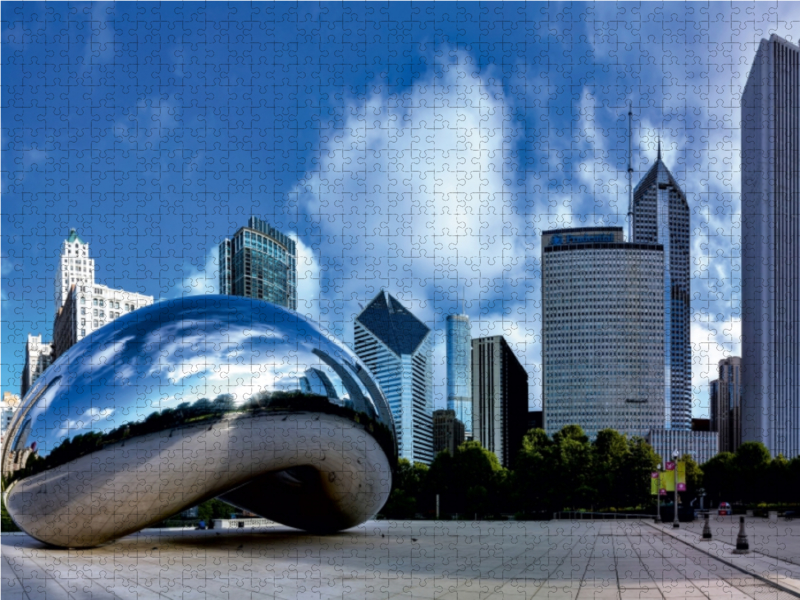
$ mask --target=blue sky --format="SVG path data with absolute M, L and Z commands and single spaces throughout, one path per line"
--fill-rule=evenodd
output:
M 30 332 L 52 339 L 54 275 L 59 246 L 73 226 L 89 244 L 99 282 L 164 298 L 217 291 L 216 245 L 256 214 L 299 239 L 299 309 L 349 343 L 353 317 L 383 286 L 435 329 L 435 403 L 444 405 L 444 319 L 464 298 L 474 336 L 505 334 L 529 372 L 532 408 L 540 402 L 540 231 L 551 227 L 624 223 L 627 201 L 627 102 L 634 104 L 634 184 L 655 158 L 656 139 L 661 136 L 665 161 L 687 194 L 692 214 L 692 327 L 695 416 L 707 413 L 707 385 L 720 358 L 740 352 L 739 223 L 739 97 L 759 40 L 774 32 L 796 43 L 800 37 L 800 5 L 767 3 L 538 4 L 394 3 L 388 4 L 2 3 L 2 389 L 18 392 L 25 336 Z

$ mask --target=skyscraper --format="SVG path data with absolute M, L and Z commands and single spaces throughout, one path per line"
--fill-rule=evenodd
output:
M 741 402 L 742 398 L 741 357 L 729 357 L 720 361 L 718 365 L 718 379 L 711 382 L 710 389 L 710 422 L 711 430 L 719 433 L 719 450 L 725 452 L 735 452 L 742 443 L 741 434 Z
M 53 360 L 52 355 L 52 347 L 50 343 L 42 342 L 42 336 L 38 335 L 34 336 L 29 334 L 25 348 L 25 359 L 22 376 L 21 387 L 21 397 L 23 398 L 41 374 L 49 367 Z
M 70 232 L 68 238 L 63 242 L 61 247 L 59 267 L 56 272 L 55 283 L 55 311 L 62 307 L 72 285 L 82 286 L 95 284 L 95 266 L 94 261 L 89 255 L 89 245 L 81 239 L 74 227 Z
M 551 436 L 567 425 L 579 424 L 592 440 L 601 429 L 611 428 L 630 435 L 645 436 L 653 428 L 663 429 L 665 423 L 664 318 L 664 249 L 660 243 L 624 243 L 622 227 L 590 227 L 542 232 L 543 396 L 544 428 Z
M 664 261 L 663 276 L 665 346 L 664 351 L 665 401 L 664 412 L 666 429 L 691 430 L 692 407 L 690 322 L 691 318 L 690 293 L 690 213 L 686 196 L 662 160 L 660 142 L 656 161 L 633 191 L 633 243 L 658 244 L 663 246 Z
M 759 441 L 764 443 L 773 455 L 780 453 L 789 458 L 800 455 L 800 48 L 773 34 L 770 39 L 761 41 L 742 95 L 741 141 L 742 153 L 742 365 L 743 394 L 742 403 L 742 441 Z
M 389 403 L 395 423 L 398 445 L 398 457 L 429 464 L 433 461 L 433 435 L 432 366 L 430 354 L 430 329 L 388 293 L 381 291 L 356 317 L 354 325 L 355 352 L 373 373 Z
M 473 439 L 479 441 L 483 447 L 494 453 L 504 467 L 512 467 L 515 458 L 522 445 L 522 439 L 527 431 L 528 401 L 528 377 L 527 373 L 504 338 L 501 335 L 472 339 L 472 365 Z
M 225 239 L 219 246 L 219 272 L 220 294 L 240 296 L 257 299 L 262 299 L 293 310 L 297 310 L 297 258 L 295 241 L 257 217 L 253 216 L 248 220 L 248 225 L 239 229 L 230 239 Z
M 436 410 L 433 414 L 433 424 L 434 456 L 442 451 L 448 451 L 451 455 L 455 455 L 456 448 L 465 441 L 465 427 L 463 423 L 456 418 L 456 413 L 452 410 Z
M 447 409 L 454 411 L 456 419 L 463 423 L 467 435 L 471 437 L 472 429 L 471 336 L 469 317 L 465 314 L 459 315 L 449 315 L 446 320 L 447 385 Z
M 95 265 L 89 254 L 89 244 L 81 239 L 76 230 L 72 229 L 66 241 L 62 243 L 59 268 L 56 273 L 55 282 L 56 312 L 53 329 L 53 347 L 52 360 L 56 359 L 74 344 L 81 340 L 95 330 L 123 315 L 153 303 L 154 297 L 134 292 L 112 288 L 95 282 Z

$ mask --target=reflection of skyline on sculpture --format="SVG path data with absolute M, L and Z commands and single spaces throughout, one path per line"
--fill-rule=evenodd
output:
M 378 414 L 373 395 L 358 375 L 357 359 L 349 350 L 332 343 L 317 326 L 291 312 L 262 301 L 215 296 L 193 298 L 166 312 L 163 302 L 132 313 L 93 333 L 85 344 L 74 346 L 35 383 L 19 412 L 22 422 L 30 421 L 31 441 L 37 440 L 39 456 L 44 456 L 65 436 L 71 437 L 88 432 L 104 433 L 130 422 L 144 419 L 155 411 L 175 408 L 183 403 L 229 395 L 235 408 L 239 408 L 259 393 L 301 389 L 308 385 L 310 375 L 315 384 L 307 390 L 319 396 L 325 387 L 320 376 L 324 375 L 334 394 L 324 393 L 335 403 L 357 402 L 353 409 Z M 297 345 L 286 356 L 274 352 L 275 344 L 296 335 L 296 331 L 319 348 Z M 93 392 L 94 382 L 103 380 L 113 391 L 113 398 Z M 259 313 L 274 312 L 276 316 L 268 329 L 259 329 Z M 344 378 L 331 367 L 331 362 L 345 364 L 352 373 Z M 45 396 L 31 410 L 30 403 L 43 392 Z M 16 435 L 12 446 L 21 445 Z M 245 305 L 252 316 L 242 310 Z

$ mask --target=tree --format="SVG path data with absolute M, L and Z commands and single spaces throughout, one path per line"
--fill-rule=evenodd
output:
M 428 467 L 420 463 L 412 463 L 406 459 L 399 459 L 389 499 L 381 511 L 386 517 L 400 519 L 413 518 L 418 511 L 418 503 L 423 484 L 428 472 Z
M 622 471 L 629 454 L 627 438 L 615 430 L 606 429 L 599 432 L 595 441 L 592 445 L 592 473 L 593 485 L 597 492 L 596 504 L 607 507 L 620 507 L 624 505 L 625 488 L 630 484 L 622 480 Z
M 533 513 L 545 510 L 550 511 L 552 507 L 556 477 L 556 472 L 552 454 L 553 443 L 543 429 L 532 429 L 524 436 L 522 447 L 517 457 L 512 476 L 514 492 L 514 500 L 516 507 L 524 513 Z
M 702 465 L 703 479 L 705 488 L 710 502 L 709 506 L 713 506 L 723 501 L 731 502 L 735 499 L 736 485 L 736 471 L 734 459 L 734 454 L 727 452 L 723 452 L 718 454 Z
M 483 448 L 478 440 L 461 443 L 452 457 L 446 452 L 439 453 L 430 468 L 427 488 L 431 494 L 440 494 L 440 509 L 445 512 L 465 513 L 470 510 L 483 514 L 502 511 L 504 500 L 500 493 L 503 486 L 505 471 L 494 454 Z M 486 502 L 479 501 L 485 497 Z
M 652 471 L 657 470 L 660 461 L 659 457 L 650 445 L 642 438 L 637 435 L 627 440 L 628 452 L 624 455 L 622 465 L 619 470 L 619 482 L 618 486 L 621 494 L 620 503 L 622 507 L 635 507 L 646 506 L 652 503 L 653 499 L 650 493 L 650 481 Z
M 768 494 L 767 489 L 768 470 L 771 460 L 770 452 L 762 442 L 745 442 L 737 450 L 734 456 L 734 465 L 738 483 L 738 499 L 748 503 L 758 502 L 766 498 Z
M 686 487 L 686 494 L 685 498 L 689 498 L 689 502 L 696 497 L 699 489 L 703 487 L 703 471 L 696 461 L 689 454 L 685 454 L 679 459 L 685 463 Z
M 560 508 L 568 507 L 588 507 L 592 502 L 591 498 L 596 496 L 596 491 L 592 486 L 591 474 L 592 468 L 592 450 L 588 438 L 584 433 L 581 427 L 577 425 L 567 425 L 553 436 L 553 456 L 558 475 L 555 483 L 554 498 L 555 505 Z

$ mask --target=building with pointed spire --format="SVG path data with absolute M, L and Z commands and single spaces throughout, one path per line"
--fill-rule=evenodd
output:
M 471 343 L 471 331 L 469 317 L 465 314 L 448 315 L 446 319 L 446 349 L 447 391 L 447 409 L 455 412 L 455 418 L 463 424 L 468 438 L 472 437 L 472 414 Z
M 89 255 L 89 245 L 79 235 L 74 228 L 70 230 L 68 238 L 61 245 L 59 267 L 56 272 L 55 285 L 55 309 L 56 313 L 63 306 L 72 285 L 93 285 L 95 280 L 95 267 L 94 260 Z
M 691 431 L 692 406 L 690 321 L 691 317 L 690 290 L 690 212 L 685 194 L 662 160 L 661 145 L 659 138 L 657 159 L 633 191 L 632 243 L 663 245 L 664 259 L 663 293 L 664 303 L 664 422 L 667 429 Z
M 788 458 L 800 455 L 800 47 L 772 34 L 769 40 L 761 40 L 742 95 L 741 117 L 742 275 L 742 442 L 755 441 L 764 443 L 773 455 L 782 454 Z
M 431 342 L 431 330 L 391 295 L 382 290 L 357 316 L 354 323 L 354 350 L 361 360 L 365 363 L 377 380 L 390 406 L 394 420 L 398 444 L 398 456 L 412 462 L 431 463 L 433 459 L 433 420 Z

